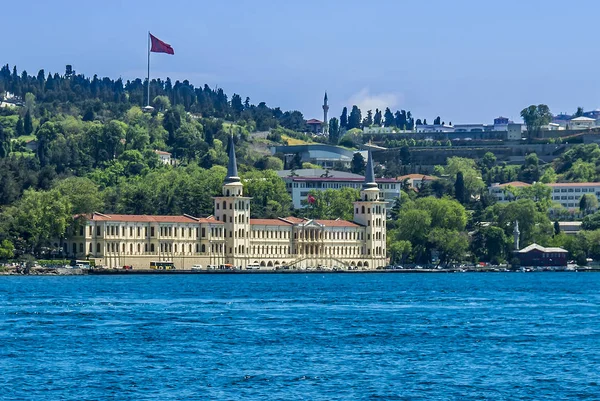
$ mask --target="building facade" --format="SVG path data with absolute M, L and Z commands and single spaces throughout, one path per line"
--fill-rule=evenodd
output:
M 534 243 L 514 253 L 519 260 L 521 266 L 552 267 L 566 267 L 568 260 L 568 251 L 558 247 L 544 247 Z
M 302 169 L 293 171 L 289 170 L 278 171 L 278 175 L 282 178 L 286 185 L 286 189 L 291 196 L 294 208 L 299 209 L 305 207 L 307 198 L 310 191 L 324 191 L 328 189 L 339 189 L 348 187 L 351 188 L 360 189 L 364 183 L 365 177 L 357 174 L 350 173 L 332 170 L 310 169 Z M 400 195 L 402 181 L 395 179 L 385 178 L 375 179 L 380 189 L 380 198 L 387 202 L 386 207 L 389 210 L 393 205 L 393 203 Z
M 578 209 L 581 197 L 586 194 L 593 194 L 600 202 L 600 183 L 594 182 L 584 182 L 580 183 L 554 183 L 544 184 L 552 189 L 551 197 L 552 201 L 572 211 Z M 506 190 L 508 186 L 515 188 L 529 187 L 532 184 L 516 181 L 503 184 L 492 184 L 489 188 L 489 192 L 496 198 L 498 202 L 507 202 L 515 199 L 513 195 Z
M 282 266 L 292 268 L 327 267 L 372 269 L 386 265 L 386 232 L 385 203 L 373 173 L 373 161 L 369 154 L 366 177 L 363 181 L 359 201 L 354 203 L 354 221 L 303 219 L 292 217 L 273 219 L 250 219 L 250 198 L 244 196 L 242 183 L 238 176 L 233 140 L 230 138 L 230 151 L 227 177 L 223 185 L 221 195 L 214 198 L 214 214 L 204 219 L 188 215 L 178 216 L 115 215 L 98 213 L 78 217 L 74 228 L 66 239 L 59 242 L 69 256 L 78 259 L 93 259 L 96 264 L 112 268 L 131 266 L 136 269 L 149 268 L 152 262 L 172 262 L 177 269 L 189 269 L 193 266 L 229 266 L 243 269 L 251 265 L 266 269 L 275 269 Z

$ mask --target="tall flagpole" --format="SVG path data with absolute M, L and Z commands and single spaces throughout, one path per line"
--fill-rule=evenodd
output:
M 150 55 L 151 51 L 150 42 L 151 42 L 150 37 L 150 33 L 148 30 L 148 67 L 147 86 L 147 106 L 150 106 Z

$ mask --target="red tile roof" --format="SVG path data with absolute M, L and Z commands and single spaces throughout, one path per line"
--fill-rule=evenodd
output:
M 289 216 L 281 219 L 289 222 L 295 224 L 301 223 L 302 222 L 307 220 L 305 219 L 292 216 Z
M 514 181 L 512 182 L 505 183 L 503 184 L 499 184 L 498 187 L 502 187 L 501 188 L 509 186 L 516 187 L 527 187 L 531 185 L 527 183 L 519 181 Z
M 406 174 L 408 175 L 399 176 L 395 179 L 402 181 L 406 179 L 414 179 L 429 180 L 433 180 L 438 179 L 438 177 L 429 175 L 421 174 Z
M 360 225 L 354 223 L 349 221 L 343 220 L 313 220 L 317 223 L 323 225 L 327 227 L 360 227 Z
M 335 182 L 355 182 L 362 183 L 365 179 L 361 177 L 292 177 L 292 182 L 310 182 L 314 181 L 316 182 L 320 181 Z M 399 181 L 394 178 L 376 178 L 376 182 L 387 183 L 396 183 Z
M 261 225 L 280 226 L 291 226 L 292 224 L 293 223 L 280 219 L 250 219 L 250 224 L 253 225 Z
M 127 222 L 144 222 L 167 223 L 212 223 L 223 224 L 220 222 L 211 217 L 207 218 L 196 218 L 196 217 L 187 215 L 171 216 L 143 215 L 106 214 L 102 214 L 96 212 L 91 215 L 86 216 L 87 219 L 95 221 L 104 221 Z
M 156 153 L 160 155 L 169 155 L 170 157 L 171 153 L 164 151 L 159 150 L 155 150 L 155 154 Z

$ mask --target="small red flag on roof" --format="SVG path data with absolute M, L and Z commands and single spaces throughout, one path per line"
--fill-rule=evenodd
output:
M 162 41 L 151 34 L 148 35 L 150 35 L 151 43 L 151 52 L 164 53 L 174 55 L 174 51 L 172 47 L 168 44 Z

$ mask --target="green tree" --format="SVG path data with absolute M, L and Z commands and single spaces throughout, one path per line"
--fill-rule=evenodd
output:
M 342 113 L 340 117 L 340 126 L 342 129 L 346 129 L 348 125 L 348 114 L 347 107 L 344 107 L 342 111 Z
M 354 211 L 353 204 L 359 197 L 359 193 L 357 189 L 345 187 L 337 190 L 329 189 L 322 191 L 310 191 L 310 195 L 314 198 L 314 202 L 303 201 L 305 207 L 300 213 L 305 217 L 315 219 L 335 219 L 352 220 Z
M 481 163 L 485 168 L 490 169 L 496 164 L 496 156 L 491 152 L 486 152 L 483 157 L 481 161 Z
M 547 105 L 541 104 L 536 106 L 532 105 L 522 110 L 520 114 L 526 124 L 528 133 L 529 139 L 540 136 L 542 126 L 549 124 L 552 120 L 552 115 Z
M 60 195 L 68 200 L 71 206 L 72 213 L 77 214 L 92 213 L 90 212 L 101 211 L 104 209 L 104 203 L 97 185 L 93 181 L 88 178 L 80 177 L 71 177 L 60 181 L 55 184 L 54 188 Z
M 456 181 L 457 175 L 459 171 L 462 172 L 466 191 L 465 196 L 466 199 L 470 199 L 471 195 L 479 194 L 485 188 L 485 184 L 482 179 L 481 174 L 474 160 L 466 158 L 456 157 L 451 157 L 447 159 L 447 165 L 441 170 L 444 174 L 448 174 L 452 180 Z
M 396 241 L 391 241 L 388 245 L 388 249 L 390 256 L 390 263 L 404 263 L 407 256 L 411 253 L 412 249 L 412 245 L 409 241 L 401 240 Z M 388 236 L 389 239 L 394 237 Z
M 338 119 L 334 117 L 329 120 L 329 140 L 330 144 L 335 145 L 337 145 L 339 140 L 340 132 L 340 126 L 339 121 Z
M 594 181 L 596 174 L 596 168 L 595 164 L 590 162 L 586 162 L 580 159 L 580 160 L 575 161 L 565 175 L 565 177 L 568 181 L 581 182 L 589 182 Z
M 531 153 L 525 157 L 525 163 L 521 167 L 518 177 L 519 180 L 530 183 L 535 182 L 540 180 L 541 170 L 540 172 L 539 159 L 536 153 Z
M 372 110 L 368 110 L 367 112 L 367 116 L 363 119 L 362 125 L 365 127 L 369 127 L 373 125 L 373 115 Z
M 544 172 L 541 178 L 540 177 L 540 182 L 547 184 L 550 183 L 555 183 L 557 179 L 557 175 L 553 167 L 552 166 L 548 166 L 544 171 Z
M 457 174 L 455 182 L 455 196 L 458 201 L 462 204 L 464 204 L 466 200 L 465 198 L 465 194 L 466 190 L 465 186 L 463 173 L 459 171 Z
M 351 172 L 355 174 L 364 174 L 365 170 L 365 160 L 361 153 L 357 152 L 355 152 L 353 158 L 351 162 Z
M 0 124 L 0 159 L 3 158 L 8 157 L 9 154 L 11 150 L 11 145 L 10 138 L 7 133 Z
M 438 265 L 447 265 L 454 261 L 462 261 L 468 249 L 468 240 L 466 234 L 462 233 L 457 233 L 456 231 L 440 228 L 435 228 L 429 235 L 429 240 L 433 246 L 439 252 L 439 261 Z
M 14 246 L 12 242 L 7 239 L 5 239 L 0 242 L 0 260 L 5 260 L 10 259 L 14 257 Z
M 385 109 L 384 116 L 384 126 L 387 127 L 391 127 L 395 126 L 395 118 L 389 107 Z
M 511 243 L 511 237 L 507 236 L 502 228 L 493 226 L 486 227 L 480 227 L 473 236 L 473 240 L 471 244 L 471 249 L 473 253 L 479 260 L 496 264 L 499 264 L 509 259 Z
M 558 221 L 556 220 L 554 223 L 554 235 L 560 235 L 561 233 L 560 225 Z
M 592 212 L 596 211 L 598 208 L 598 199 L 592 194 L 587 193 L 589 194 L 585 194 L 580 198 L 579 207 L 581 212 L 585 215 L 589 214 Z
M 574 117 L 582 117 L 584 115 L 584 111 L 582 107 L 577 107 L 576 114 L 575 112 Z
M 154 108 L 161 112 L 165 111 L 171 107 L 171 105 L 170 101 L 168 97 L 163 95 L 161 95 L 155 97 L 152 103 Z
M 22 118 L 23 117 L 19 116 L 15 129 L 15 136 L 18 137 L 25 135 L 24 123 Z
M 373 124 L 378 127 L 380 127 L 382 123 L 382 114 L 380 110 L 378 109 L 376 109 L 375 114 L 373 120 Z
M 269 218 L 284 217 L 289 214 L 291 203 L 291 198 L 286 189 L 284 180 L 279 177 L 275 171 L 269 170 L 263 171 L 252 171 L 243 175 L 244 193 L 251 198 L 251 211 L 252 217 L 263 218 Z M 273 213 L 281 213 L 277 215 Z
M 49 245 L 52 239 L 62 238 L 72 221 L 71 205 L 67 199 L 59 194 L 56 190 L 44 191 L 27 190 L 14 208 L 9 208 L 3 212 L 2 219 L 6 218 L 12 221 L 11 233 L 13 238 L 19 238 L 24 252 L 35 254 L 39 254 L 42 248 Z
M 31 135 L 33 132 L 33 122 L 31 114 L 31 111 L 28 109 L 25 115 L 24 120 L 24 129 L 25 135 Z
M 360 109 L 355 105 L 353 105 L 352 108 L 350 115 L 348 119 L 348 123 L 347 127 L 348 129 L 359 128 L 361 127 L 361 124 L 362 118 Z
M 541 212 L 547 213 L 552 204 L 552 190 L 550 187 L 539 182 L 532 184 L 532 185 L 515 189 L 515 196 L 520 199 L 528 199 L 534 201 Z
M 484 221 L 492 222 L 496 226 L 502 228 L 508 237 L 512 236 L 515 221 L 519 221 L 519 226 L 521 242 L 521 247 L 529 245 L 535 242 L 541 244 L 547 243 L 552 236 L 553 232 L 553 226 L 547 215 L 547 211 L 541 211 L 536 202 L 530 199 L 519 199 L 515 201 L 507 203 L 497 203 L 487 209 L 483 217 Z
M 596 213 L 589 215 L 585 216 L 582 221 L 582 229 L 585 230 L 595 230 L 600 229 L 600 212 L 596 212 Z

